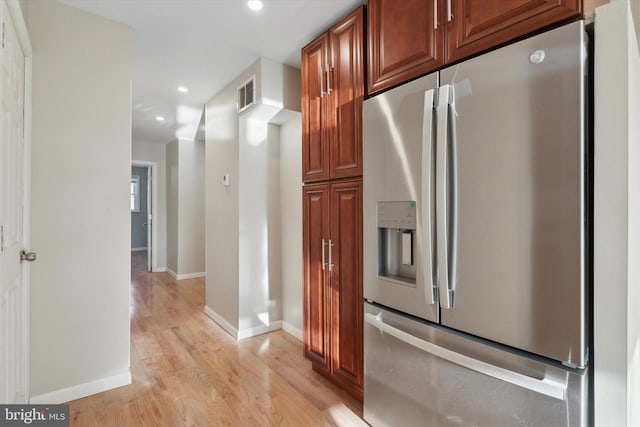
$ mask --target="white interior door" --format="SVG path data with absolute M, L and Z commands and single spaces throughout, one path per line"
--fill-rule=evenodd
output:
M 25 138 L 25 52 L 22 46 L 7 2 L 3 0 L 1 4 L 0 15 L 2 22 L 2 42 L 0 52 L 0 315 L 0 403 L 26 403 L 28 399 L 28 309 L 29 298 L 28 285 L 28 262 L 21 262 L 21 252 L 27 247 L 28 225 L 28 180 L 30 165 Z
M 152 270 L 152 229 L 153 225 L 152 204 L 152 168 L 150 165 L 147 169 L 147 217 L 147 252 L 148 250 L 147 259 L 147 269 L 150 273 Z

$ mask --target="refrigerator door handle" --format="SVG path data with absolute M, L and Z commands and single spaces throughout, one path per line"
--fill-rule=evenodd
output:
M 422 248 L 423 258 L 421 262 L 424 267 L 425 293 L 427 304 L 435 304 L 436 300 L 435 296 L 433 254 L 432 217 L 433 219 L 432 184 L 432 172 L 433 132 L 434 88 L 424 92 L 423 118 L 421 166 L 421 197 L 422 235 Z
M 386 333 L 410 345 L 447 361 L 488 376 L 559 400 L 566 400 L 567 384 L 548 378 L 538 379 L 503 368 L 456 352 L 419 338 L 392 326 L 384 322 L 380 314 L 365 313 L 365 322 L 378 329 L 382 333 Z
M 447 147 L 449 136 L 449 107 L 450 85 L 444 85 L 439 88 L 437 114 L 436 161 L 436 236 L 437 246 L 438 282 L 440 305 L 442 309 L 451 309 L 453 304 L 451 288 L 449 278 L 449 245 L 448 238 L 449 228 L 448 205 L 449 201 L 448 194 L 448 181 L 449 169 Z

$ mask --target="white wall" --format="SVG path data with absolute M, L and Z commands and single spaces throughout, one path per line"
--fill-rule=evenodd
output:
M 297 112 L 295 117 L 280 127 L 280 175 L 281 219 L 282 293 L 282 313 L 283 327 L 302 340 L 303 313 L 302 304 L 303 300 L 302 241 L 302 191 L 301 187 L 302 177 L 302 154 L 301 150 L 302 142 L 301 115 Z
M 175 140 L 170 143 L 166 144 L 166 173 L 167 185 L 166 189 L 167 211 L 167 266 L 168 270 L 176 274 L 178 273 L 178 250 L 179 216 L 179 141 Z
M 157 163 L 154 179 L 156 187 L 156 207 L 157 212 L 154 213 L 154 222 L 156 237 L 156 258 L 157 264 L 156 269 L 159 271 L 165 271 L 167 264 L 167 207 L 166 196 L 167 192 L 166 187 L 166 149 L 164 144 L 158 144 L 133 141 L 132 146 L 132 162 L 139 161 Z
M 206 206 L 206 270 L 208 274 L 206 282 L 206 306 L 231 327 L 237 330 L 239 315 L 239 238 L 239 123 L 236 111 L 236 88 L 259 71 L 259 64 L 255 62 L 208 102 L 206 108 L 206 142 L 205 146 Z M 230 186 L 224 186 L 221 179 L 224 174 L 230 174 Z
M 292 104 L 299 109 L 299 72 L 293 68 L 260 58 L 229 84 L 207 104 L 206 119 L 206 223 L 207 281 L 206 312 L 233 335 L 240 338 L 263 332 L 280 326 L 282 315 L 282 270 L 289 267 L 282 264 L 280 182 L 280 128 L 272 123 L 283 124 L 289 116 L 281 113 Z M 237 87 L 252 76 L 256 76 L 256 93 L 257 105 L 239 115 L 235 112 Z M 230 173 L 231 184 L 228 188 L 222 185 L 222 175 Z M 300 191 L 300 179 L 295 190 Z
M 32 249 L 38 253 L 38 261 L 31 266 L 31 388 L 32 400 L 52 403 L 80 396 L 129 382 L 129 348 L 130 220 L 128 191 L 131 165 L 130 54 L 130 28 L 52 1 L 29 1 L 28 28 L 33 47 L 32 212 Z
M 179 139 L 179 172 L 178 251 L 178 268 L 177 272 L 179 276 L 190 276 L 205 274 L 205 186 L 204 165 L 205 161 L 204 142 L 184 139 Z
M 167 266 L 170 274 L 178 279 L 190 278 L 203 276 L 205 271 L 205 240 L 204 161 L 204 142 L 179 138 L 166 145 L 167 167 Z
M 637 29 L 631 17 L 629 0 L 619 0 L 597 9 L 595 24 L 595 140 L 594 317 L 595 425 L 636 426 L 640 425 L 640 277 L 640 121 L 640 54 L 638 47 Z

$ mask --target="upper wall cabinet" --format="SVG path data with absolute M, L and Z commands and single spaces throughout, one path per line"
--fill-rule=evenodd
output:
M 303 180 L 309 182 L 339 178 L 362 176 L 362 136 L 361 131 L 362 103 L 364 95 L 364 68 L 363 64 L 364 14 L 363 7 L 361 7 L 304 48 L 302 52 L 302 74 Z
M 368 19 L 368 93 L 371 94 L 396 85 L 436 69 L 444 63 L 443 31 L 438 29 L 437 14 L 438 1 L 418 0 L 369 0 Z
M 369 72 L 368 91 L 370 95 L 438 69 L 442 65 L 452 63 L 513 40 L 543 28 L 581 16 L 583 0 L 369 0 Z

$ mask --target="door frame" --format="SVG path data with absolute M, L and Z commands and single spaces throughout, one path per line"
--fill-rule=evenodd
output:
M 157 214 L 158 210 L 157 203 L 157 163 L 153 162 L 137 160 L 131 160 L 131 167 L 148 167 L 151 171 L 151 194 L 146 197 L 151 196 L 151 212 L 147 212 L 152 216 L 151 227 L 151 272 L 158 272 L 157 261 Z
M 23 13 L 18 0 L 5 0 L 25 58 L 24 79 L 23 146 L 23 216 L 22 220 L 24 249 L 29 250 L 31 243 L 30 211 L 31 207 L 31 150 L 32 110 L 32 63 L 33 53 Z M 28 403 L 30 399 L 30 305 L 30 263 L 22 263 L 23 296 L 24 306 L 22 307 L 24 318 L 22 333 L 24 340 L 24 370 L 22 374 L 24 379 L 24 403 Z

